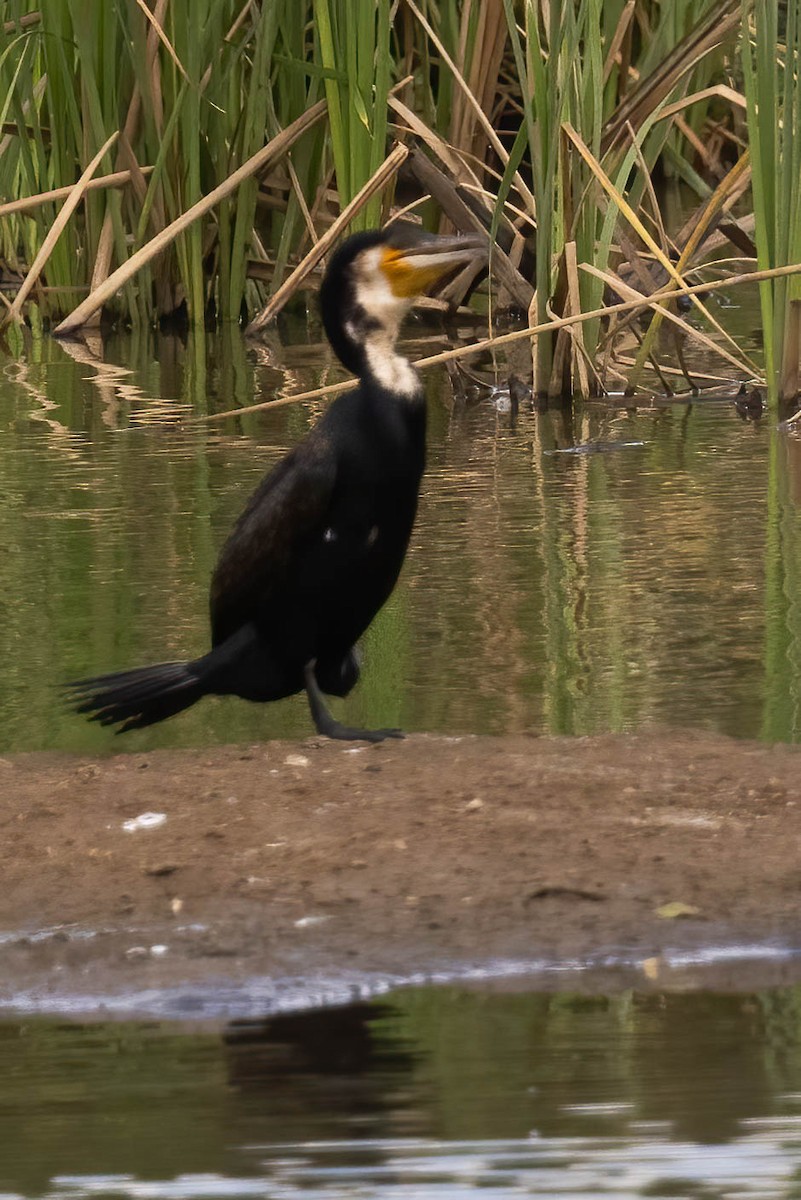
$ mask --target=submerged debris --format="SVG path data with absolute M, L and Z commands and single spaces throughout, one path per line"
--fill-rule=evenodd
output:
M 628 448 L 641 448 L 647 445 L 646 441 L 638 440 L 628 441 L 588 442 L 569 447 L 549 449 L 543 452 L 547 455 L 565 454 L 582 455 L 597 453 L 606 453 Z

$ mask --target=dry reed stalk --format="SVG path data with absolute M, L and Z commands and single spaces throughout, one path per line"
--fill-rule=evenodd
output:
M 238 31 L 252 13 L 253 4 L 253 0 L 246 0 L 242 8 L 224 36 L 223 41 L 230 44 Z M 200 81 L 199 88 L 201 94 L 205 91 L 212 77 L 213 64 L 210 63 L 206 69 Z
M 462 358 L 472 357 L 556 330 L 599 318 L 607 318 L 647 307 L 656 310 L 661 303 L 683 295 L 691 296 L 787 276 L 801 274 L 801 262 L 787 266 L 767 269 L 684 287 L 674 290 L 661 290 L 651 295 L 552 320 L 455 348 L 418 360 L 413 364 L 416 369 L 421 370 Z M 349 379 L 338 383 L 314 389 L 298 394 L 219 413 L 205 414 L 194 419 L 198 421 L 215 421 L 337 394 L 352 388 L 355 380 Z M 682 374 L 677 370 L 663 369 L 666 373 Z M 581 264 L 579 269 L 587 270 L 587 264 Z
M 265 327 L 278 313 L 324 256 L 336 240 L 341 232 L 366 205 L 374 195 L 381 191 L 395 175 L 409 153 L 407 146 L 397 144 L 383 163 L 315 244 L 303 260 L 277 290 L 264 307 L 247 326 L 246 334 L 251 335 Z
M 649 199 L 651 207 L 652 219 L 657 231 L 663 253 L 667 256 L 671 256 L 676 247 L 671 245 L 663 220 L 660 206 L 654 186 L 652 177 L 644 157 L 641 144 L 638 143 L 634 130 L 630 127 L 629 131 L 631 137 L 637 163 L 645 183 L 645 191 Z M 645 217 L 645 209 L 643 204 L 642 209 Z
M 171 43 L 167 37 L 162 26 L 155 13 L 150 11 L 143 0 L 135 1 L 161 42 L 175 65 L 179 73 L 187 84 L 191 84 L 189 77 Z
M 99 286 L 108 275 L 110 271 L 113 249 L 114 232 L 112 214 L 108 210 L 105 215 L 99 238 L 89 287 L 91 292 Z M 96 312 L 88 323 L 99 324 L 100 318 L 100 313 Z
M 28 28 L 40 22 L 41 18 L 39 12 L 35 12 L 22 15 L 16 20 L 4 22 L 3 27 L 3 33 L 9 36 L 13 35 L 20 28 Z
M 582 398 L 589 398 L 590 392 L 582 328 L 580 324 L 568 328 L 573 348 L 573 379 L 577 376 L 579 393 Z M 564 252 L 568 291 L 568 312 L 573 313 L 580 312 L 581 306 L 576 247 L 575 240 L 565 243 Z
M 695 152 L 696 156 L 703 165 L 707 173 L 713 177 L 718 171 L 718 165 L 715 155 L 710 151 L 702 138 L 694 132 L 685 119 L 679 115 L 674 115 L 673 122 L 676 128 L 690 145 Z
M 752 168 L 750 154 L 747 149 L 719 184 L 698 213 L 692 231 L 686 241 L 677 264 L 677 269 L 682 272 L 689 264 L 726 209 L 732 205 L 750 178 Z
M 133 146 L 142 111 L 142 98 L 140 86 L 137 82 L 133 88 L 117 154 L 117 167 L 121 168 L 123 157 L 129 160 L 132 179 L 140 204 L 144 204 L 146 193 L 143 171 L 135 157 Z M 105 214 L 90 282 L 90 293 L 96 290 L 108 276 L 111 268 L 114 236 L 112 212 L 108 209 Z M 166 12 L 168 0 L 158 0 L 152 13 L 140 1 L 136 0 L 144 11 L 149 25 L 146 51 L 152 74 L 159 39 L 163 34 L 162 26 Z M 163 203 L 154 203 L 150 211 L 150 222 L 155 234 L 164 227 L 165 221 Z M 100 310 L 89 320 L 98 325 L 100 318 Z
M 682 278 L 703 244 L 708 234 L 721 217 L 727 204 L 731 204 L 740 193 L 751 174 L 750 156 L 747 150 L 717 187 L 711 196 L 694 216 L 693 224 L 675 264 L 678 277 Z M 669 314 L 666 305 L 653 317 L 637 360 L 642 363 L 661 325 L 664 316 Z M 692 336 L 691 326 L 684 324 L 685 332 Z M 749 360 L 744 360 L 746 367 L 752 366 Z M 733 346 L 734 340 L 728 339 Z M 733 361 L 731 356 L 725 356 Z
M 668 308 L 660 308 L 662 317 L 679 329 L 686 336 L 697 342 L 710 353 L 722 359 L 737 369 L 742 371 L 742 362 L 712 340 L 699 329 L 694 327 Z M 582 264 L 582 269 L 587 273 L 601 280 L 612 290 L 624 299 L 633 300 L 639 298 L 643 309 L 649 304 L 650 298 L 647 293 L 639 292 L 612 272 L 600 270 L 591 264 Z
M 16 122 L 8 125 L 3 125 L 2 132 L 3 136 L 0 142 L 0 158 L 6 153 L 12 142 L 19 137 L 20 129 Z M 47 75 L 43 74 L 34 86 L 32 99 L 27 100 L 22 106 L 22 115 L 26 118 L 31 109 L 32 101 L 38 103 L 45 91 L 47 84 Z M 66 189 L 67 193 L 73 185 L 69 185 Z M 41 134 L 45 135 L 44 128 Z
M 114 234 L 112 212 L 107 206 L 99 239 L 90 284 L 90 292 L 95 290 L 109 274 L 112 259 Z M 122 133 L 121 144 L 118 148 L 116 167 L 120 169 L 124 146 L 132 159 L 133 153 L 131 148 L 139 121 L 141 110 L 141 92 L 137 83 L 133 89 Z M 140 202 L 144 200 L 144 194 L 139 196 Z M 99 323 L 99 312 L 95 317 Z M 137 176 L 141 183 L 141 173 Z
M 509 155 L 489 120 L 439 38 L 416 4 L 414 0 L 406 0 L 406 5 L 410 9 L 429 37 L 453 75 L 455 81 L 476 113 L 477 118 L 495 152 L 505 168 L 509 161 Z M 535 211 L 534 197 L 518 170 L 514 175 L 515 186 L 523 199 L 530 207 L 531 212 Z
M 711 98 L 718 98 L 726 100 L 734 107 L 746 111 L 746 98 L 742 93 L 726 85 L 715 85 L 703 89 L 665 106 L 657 116 L 657 122 L 674 116 L 695 104 Z
M 149 67 L 150 81 L 150 92 L 153 109 L 153 120 L 160 139 L 162 138 L 164 130 L 164 107 L 162 83 L 161 62 L 158 52 L 158 39 L 152 27 L 149 32 L 146 44 L 146 61 Z M 166 15 L 166 11 L 169 0 L 159 0 L 154 9 L 154 17 L 160 18 L 162 23 Z
M 630 24 L 634 14 L 637 0 L 626 0 L 626 4 L 619 18 L 615 31 L 610 41 L 609 46 L 603 68 L 603 83 L 606 84 L 617 60 L 624 40 L 629 30 Z
M 465 233 L 481 233 L 488 237 L 488 229 L 465 202 L 449 179 L 421 152 L 415 150 L 410 153 L 410 165 L 413 173 L 424 190 L 434 197 L 447 217 L 451 220 L 455 227 Z M 492 270 L 508 292 L 511 300 L 522 308 L 528 309 L 533 293 L 532 285 L 523 277 L 497 242 L 492 248 Z
M 453 147 L 473 153 L 482 160 L 484 147 L 478 128 L 478 110 L 482 110 L 490 123 L 499 84 L 499 76 L 508 34 L 503 0 L 479 0 L 474 46 L 468 73 L 464 70 L 467 45 L 467 30 L 470 22 L 472 5 L 469 1 L 463 8 L 459 46 L 459 64 L 462 75 L 467 75 L 466 81 L 468 93 L 476 102 L 467 101 L 467 94 L 460 90 L 454 98 L 449 135 L 449 141 Z
M 0 205 L 0 219 L 21 212 L 31 211 L 45 204 L 63 200 L 71 194 L 74 185 L 69 185 L 46 192 L 25 197 Z M 122 170 L 90 180 L 86 183 L 85 191 L 90 191 L 121 187 L 131 182 L 132 176 L 132 170 Z M 142 174 L 150 174 L 154 168 L 148 167 L 141 168 Z
M 195 221 L 232 193 L 246 179 L 264 169 L 276 158 L 282 154 L 304 133 L 321 118 L 326 110 L 325 101 L 320 101 L 299 117 L 242 165 L 225 181 L 177 218 L 119 267 L 68 316 L 53 330 L 56 336 L 66 336 L 74 333 L 144 266 L 155 258 Z
M 389 96 L 388 105 L 402 120 L 408 129 L 430 148 L 435 155 L 458 181 L 480 187 L 480 182 L 477 176 L 452 146 L 427 125 L 410 109 L 395 97 Z
M 103 158 L 117 139 L 119 133 L 115 131 L 107 140 L 90 162 L 71 190 L 41 246 L 2 323 L 22 320 L 22 306 L 36 283 L 57 242 L 73 213 L 83 198 L 89 181 L 99 166 Z
M 703 57 L 718 46 L 740 26 L 743 0 L 721 0 L 714 5 L 650 75 L 640 81 L 618 106 L 604 126 L 601 144 L 601 156 L 624 137 L 628 123 L 638 130 L 647 118 Z
M 164 106 L 162 80 L 161 57 L 158 52 L 159 41 L 155 28 L 151 25 L 147 35 L 145 53 L 145 76 L 149 81 L 149 92 L 153 121 L 159 135 L 159 140 L 163 139 L 164 123 Z M 154 270 L 155 303 L 158 312 L 168 312 L 174 310 L 179 302 L 170 265 L 163 270 Z M 149 225 L 154 237 L 167 225 L 167 206 L 165 202 L 163 181 L 159 179 L 155 183 L 149 215 Z M 153 11 L 154 20 L 163 26 L 166 19 L 169 0 L 156 0 Z
M 304 221 L 306 230 L 312 245 L 316 244 L 318 237 L 300 182 L 290 156 L 287 156 L 287 166 L 291 185 Z
M 680 272 L 654 240 L 637 215 L 614 185 L 598 161 L 592 154 L 579 135 L 567 121 L 561 126 L 607 194 L 630 225 L 645 243 L 671 278 L 679 285 L 683 285 L 684 281 Z M 687 292 L 700 312 L 725 341 L 729 343 L 735 351 L 740 350 L 734 340 L 722 326 L 714 319 L 695 292 L 691 290 Z M 756 375 L 758 368 L 746 355 L 742 355 L 741 360 L 743 369 Z

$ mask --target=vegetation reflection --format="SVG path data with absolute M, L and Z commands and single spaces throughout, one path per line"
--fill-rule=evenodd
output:
M 481 390 L 457 400 L 447 380 L 429 376 L 429 465 L 418 524 L 401 584 L 366 639 L 363 687 L 341 707 L 346 719 L 451 733 L 521 731 L 579 734 L 677 724 L 793 742 L 799 738 L 799 457 L 796 438 L 775 432 L 771 421 L 742 419 L 729 401 L 615 403 L 508 414 Z M 198 413 L 334 378 L 317 327 L 302 320 L 258 348 L 247 347 L 237 332 L 220 339 L 116 338 L 106 344 L 103 357 L 71 354 L 51 340 L 34 340 L 0 384 L 0 545 L 2 553 L 3 748 L 137 748 L 305 735 L 304 706 L 291 700 L 264 711 L 239 701 L 211 701 L 159 728 L 120 740 L 65 713 L 57 686 L 65 679 L 200 652 L 207 641 L 207 584 L 219 544 L 264 470 L 316 420 L 322 401 L 283 407 L 220 424 L 193 420 Z

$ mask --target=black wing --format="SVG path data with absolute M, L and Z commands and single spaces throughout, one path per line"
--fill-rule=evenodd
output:
M 319 426 L 267 475 L 254 493 L 223 547 L 212 578 L 210 600 L 213 644 L 218 644 L 266 609 L 287 585 L 292 567 L 312 535 L 324 528 L 336 477 L 336 461 L 328 438 Z

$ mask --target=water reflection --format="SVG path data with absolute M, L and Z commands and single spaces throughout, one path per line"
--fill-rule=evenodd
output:
M 239 1024 L 220 1034 L 137 1024 L 85 1027 L 44 1022 L 0 1023 L 0 1195 L 57 1197 L 112 1196 L 150 1197 L 285 1196 L 390 1198 L 440 1196 L 449 1200 L 480 1189 L 486 1195 L 573 1196 L 789 1197 L 801 1194 L 801 993 L 798 988 L 751 995 L 494 995 L 456 990 L 408 990 L 381 1002 Z
M 523 402 L 516 417 L 469 386 L 458 403 L 444 374 L 429 376 L 430 461 L 416 534 L 401 584 L 366 639 L 366 670 L 356 694 L 340 707 L 348 721 L 435 731 L 587 733 L 685 724 L 745 736 L 798 741 L 801 730 L 798 496 L 801 492 L 801 437 L 776 432 L 772 419 L 742 419 L 730 398 L 656 405 L 593 404 L 576 411 L 534 411 Z M 55 686 L 66 678 L 201 652 L 207 640 L 207 585 L 218 546 L 262 472 L 317 419 L 322 401 L 208 425 L 192 416 L 312 386 L 336 376 L 317 330 L 302 323 L 249 348 L 233 332 L 202 347 L 165 338 L 115 339 L 103 346 L 68 350 L 47 340 L 30 345 L 0 376 L 0 722 L 3 750 L 200 744 L 309 734 L 306 704 L 296 699 L 264 709 L 233 700 L 209 700 L 164 726 L 120 740 L 65 713 Z M 421 327 L 412 353 L 426 353 L 441 335 Z

